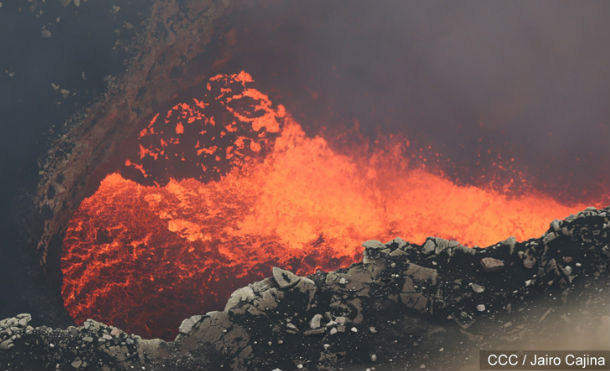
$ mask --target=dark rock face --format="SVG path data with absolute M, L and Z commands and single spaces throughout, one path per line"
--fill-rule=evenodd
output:
M 115 156 L 121 153 L 120 149 L 126 138 L 133 138 L 139 128 L 138 124 L 148 118 L 162 105 L 178 96 L 181 90 L 205 80 L 206 76 L 174 73 L 187 68 L 189 62 L 196 60 L 205 66 L 212 64 L 214 57 L 203 52 L 212 39 L 215 22 L 225 14 L 232 2 L 225 0 L 196 0 L 172 1 L 154 1 L 151 5 L 146 29 L 141 31 L 133 48 L 134 57 L 126 66 L 124 76 L 109 80 L 109 86 L 105 94 L 78 117 L 74 119 L 70 129 L 51 146 L 49 153 L 41 163 L 40 170 L 41 178 L 34 202 L 39 214 L 41 229 L 31 232 L 38 237 L 37 248 L 41 266 L 53 272 L 58 267 L 60 246 L 57 240 L 63 233 L 69 219 L 84 197 L 91 193 L 108 170 L 116 166 Z M 210 67 L 205 71 L 214 71 Z
M 194 316 L 184 320 L 175 341 L 148 340 L 90 320 L 82 326 L 59 329 L 29 326 L 30 317 L 27 313 L 0 321 L 0 369 L 129 369 L 133 367 L 159 370 L 272 369 L 335 369 L 358 364 L 359 368 L 438 369 L 456 367 L 456 360 L 468 363 L 465 351 L 502 342 L 520 345 L 529 336 L 544 338 L 550 326 L 571 325 L 570 303 L 584 303 L 590 332 L 602 328 L 607 333 L 610 326 L 607 310 L 610 298 L 608 270 L 610 259 L 608 240 L 610 208 L 600 209 L 589 208 L 579 214 L 551 223 L 551 228 L 540 238 L 517 243 L 513 238 L 484 249 L 465 247 L 456 242 L 430 237 L 423 246 L 413 245 L 398 238 L 386 243 L 366 241 L 363 262 L 328 273 L 319 271 L 307 277 L 301 277 L 280 268 L 273 268 L 272 276 L 235 291 L 223 311 Z

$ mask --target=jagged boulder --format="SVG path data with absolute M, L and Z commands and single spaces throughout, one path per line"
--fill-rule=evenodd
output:
M 464 343 L 479 347 L 497 339 L 518 344 L 540 324 L 554 330 L 558 320 L 569 323 L 571 312 L 569 303 L 585 303 L 591 333 L 610 326 L 607 310 L 610 298 L 608 227 L 609 207 L 601 210 L 589 208 L 562 221 L 553 220 L 548 231 L 540 238 L 519 242 L 512 238 L 486 248 L 468 248 L 454 241 L 430 237 L 421 247 L 397 238 L 384 244 L 378 241 L 364 242 L 363 262 L 328 273 L 319 271 L 305 278 L 275 266 L 270 277 L 236 290 L 228 300 L 224 310 L 190 317 L 183 321 L 175 341 L 167 342 L 157 339 L 147 340 L 89 319 L 82 326 L 57 329 L 30 326 L 31 316 L 23 314 L 0 321 L 0 367 L 8 369 L 129 369 L 143 367 L 156 370 L 275 369 L 333 369 L 351 363 L 374 365 L 399 363 L 403 368 L 439 368 L 444 363 L 434 363 L 437 358 L 450 365 L 464 353 Z

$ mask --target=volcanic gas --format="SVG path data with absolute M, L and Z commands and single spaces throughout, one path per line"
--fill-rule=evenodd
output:
M 136 142 L 117 171 L 107 175 L 93 195 L 83 200 L 66 229 L 61 261 L 63 276 L 62 294 L 66 308 L 78 324 L 91 317 L 146 336 L 172 338 L 180 321 L 191 315 L 221 308 L 232 290 L 268 275 L 273 265 L 304 274 L 346 266 L 360 258 L 362 241 L 370 239 L 386 240 L 397 236 L 421 244 L 428 235 L 454 239 L 466 245 L 488 245 L 514 235 L 519 240 L 540 236 L 553 218 L 561 218 L 589 206 L 581 203 L 565 205 L 550 196 L 531 189 L 512 195 L 491 187 L 459 185 L 440 173 L 409 162 L 410 141 L 398 134 L 374 143 L 356 143 L 343 150 L 326 137 L 308 135 L 281 105 L 274 105 L 268 96 L 253 87 L 252 76 L 243 72 L 231 75 L 218 75 L 209 79 L 200 96 L 174 105 L 170 110 L 155 115 L 140 131 Z

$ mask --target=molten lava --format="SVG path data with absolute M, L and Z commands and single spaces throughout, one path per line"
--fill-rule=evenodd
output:
M 252 281 L 269 275 L 271 266 L 279 266 L 304 274 L 346 266 L 360 258 L 362 241 L 370 239 L 386 240 L 398 236 L 415 243 L 422 243 L 428 235 L 457 240 L 466 245 L 489 245 L 513 235 L 520 240 L 538 236 L 546 230 L 550 220 L 567 216 L 589 205 L 582 204 L 566 206 L 543 194 L 532 191 L 512 196 L 485 187 L 459 186 L 443 176 L 408 164 L 406 139 L 397 136 L 372 149 L 363 143 L 361 152 L 351 149 L 342 152 L 334 148 L 321 136 L 309 137 L 281 106 L 274 106 L 266 95 L 250 87 L 253 78 L 242 72 L 234 75 L 220 75 L 210 79 L 203 96 L 174 106 L 166 114 L 157 114 L 139 134 L 138 143 L 119 170 L 107 176 L 93 195 L 83 200 L 66 230 L 62 259 L 63 283 L 62 294 L 66 307 L 77 323 L 94 318 L 146 336 L 173 337 L 181 320 L 193 314 L 221 308 L 231 291 Z

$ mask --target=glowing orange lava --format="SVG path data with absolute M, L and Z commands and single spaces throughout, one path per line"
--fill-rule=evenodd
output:
M 346 266 L 360 258 L 362 241 L 372 239 L 387 240 L 398 236 L 415 243 L 422 243 L 428 235 L 457 240 L 466 245 L 489 245 L 512 235 L 521 240 L 542 235 L 553 218 L 561 218 L 584 208 L 586 204 L 564 205 L 547 196 L 533 191 L 512 197 L 499 192 L 472 186 L 459 186 L 441 176 L 420 168 L 411 168 L 405 158 L 403 141 L 398 137 L 372 151 L 349 151 L 350 155 L 332 149 L 325 137 L 307 137 L 300 125 L 292 120 L 282 106 L 273 106 L 267 96 L 248 86 L 253 78 L 243 72 L 235 75 L 220 75 L 211 79 L 203 98 L 176 105 L 164 115 L 156 115 L 140 133 L 139 144 L 120 171 L 107 176 L 93 195 L 82 202 L 67 228 L 62 257 L 63 285 L 62 294 L 66 307 L 77 323 L 89 318 L 94 318 L 146 336 L 173 337 L 181 320 L 193 314 L 221 308 L 231 291 L 256 279 L 269 275 L 271 266 L 279 266 L 304 274 Z

